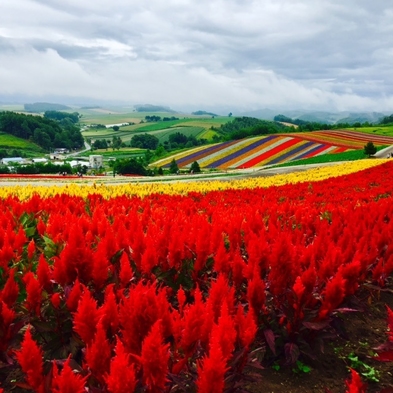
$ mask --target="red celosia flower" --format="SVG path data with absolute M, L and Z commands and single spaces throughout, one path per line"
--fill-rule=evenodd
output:
M 119 319 L 121 327 L 123 342 L 128 352 L 140 354 L 141 346 L 143 340 L 154 324 L 157 320 L 161 319 L 164 338 L 169 337 L 172 333 L 170 311 L 170 305 L 166 297 L 165 290 L 161 289 L 156 290 L 156 285 L 144 285 L 140 282 L 130 289 L 128 297 L 123 299 L 122 304 L 119 305 Z
M 228 369 L 226 366 L 226 362 L 222 354 L 221 347 L 217 341 L 212 341 L 210 346 L 209 355 L 203 358 L 198 364 L 197 370 L 198 372 L 198 378 L 196 382 L 197 388 L 197 393 L 219 393 L 223 392 L 225 384 L 224 380 L 225 374 Z
M 46 225 L 45 224 L 42 220 L 40 216 L 37 223 L 37 229 L 38 233 L 40 236 L 44 235 L 46 229 Z
M 36 249 L 35 243 L 33 239 L 29 242 L 29 243 L 27 247 L 27 249 L 28 259 L 31 260 L 33 256 Z
M 30 312 L 34 312 L 36 315 L 40 315 L 40 311 L 42 298 L 42 288 L 32 272 L 27 272 L 23 278 L 23 279 L 26 284 L 26 290 L 27 294 L 26 303 L 26 307 Z
M 22 370 L 26 375 L 26 381 L 35 391 L 39 393 L 43 393 L 44 389 L 43 366 L 43 354 L 41 349 L 32 338 L 30 328 L 28 328 L 25 334 L 20 351 L 16 352 L 17 360 L 21 366 Z
M 366 384 L 363 384 L 359 375 L 355 370 L 351 369 L 351 379 L 349 382 L 347 379 L 346 384 L 348 389 L 347 389 L 346 393 L 365 393 L 366 391 Z
M 71 290 L 68 295 L 66 302 L 66 303 L 68 310 L 72 311 L 76 311 L 80 299 L 82 295 L 82 291 L 81 286 L 78 279 L 77 278 Z
M 52 304 L 55 309 L 58 309 L 60 306 L 61 301 L 60 294 L 56 292 L 51 296 L 50 300 Z
M 86 348 L 86 352 L 85 356 L 86 362 L 91 372 L 100 382 L 104 382 L 104 376 L 109 370 L 110 361 L 111 355 L 111 346 L 108 341 L 106 337 L 106 333 L 101 323 L 99 323 L 94 339 Z
M 100 313 L 97 307 L 97 303 L 91 295 L 89 290 L 85 287 L 84 293 L 81 298 L 79 302 L 77 310 L 74 314 L 74 318 L 73 323 L 75 331 L 88 346 L 93 339 L 96 332 L 98 322 L 100 318 Z
M 180 331 L 176 332 L 178 341 L 180 341 L 180 346 L 187 356 L 192 353 L 193 349 L 196 344 L 202 337 L 202 332 L 204 324 L 208 318 L 206 310 L 206 306 L 203 301 L 200 289 L 197 287 L 194 293 L 194 304 L 189 304 L 184 307 L 183 313 L 183 317 L 179 319 Z M 211 315 L 211 321 L 213 318 Z
M 51 272 L 49 266 L 49 265 L 46 260 L 44 254 L 40 254 L 37 270 L 37 277 L 40 284 L 46 291 L 49 291 L 51 287 Z
M 214 325 L 211 332 L 211 336 L 210 341 L 217 341 L 220 345 L 223 358 L 227 361 L 231 358 L 235 346 L 235 342 L 237 337 L 237 333 L 234 326 L 234 322 L 228 312 L 228 307 L 226 303 L 223 303 L 221 310 L 221 314 L 218 320 L 218 323 Z
M 346 295 L 351 295 L 355 293 L 359 286 L 359 282 L 361 274 L 361 265 L 359 260 L 355 260 L 351 262 L 344 265 L 340 266 L 339 271 L 341 272 L 342 276 L 345 280 L 345 289 Z
M 133 276 L 133 274 L 128 256 L 124 251 L 120 259 L 120 269 L 119 276 L 122 287 L 126 287 L 130 282 Z
M 119 324 L 118 308 L 114 291 L 113 290 L 114 284 L 111 284 L 106 287 L 105 292 L 105 300 L 103 305 L 100 310 L 102 317 L 101 321 L 105 330 L 110 330 L 112 334 L 116 334 Z
M 345 281 L 339 271 L 326 285 L 323 301 L 319 313 L 319 318 L 322 319 L 326 318 L 330 312 L 331 312 L 341 304 L 345 296 Z
M 3 328 L 3 334 L 5 329 L 6 331 L 10 325 L 14 320 L 16 316 L 16 312 L 12 309 L 7 306 L 7 304 L 2 301 L 0 303 L 0 318 L 1 324 Z
M 52 393 L 85 393 L 85 384 L 87 377 L 82 377 L 80 374 L 74 373 L 69 364 L 70 362 L 70 356 L 65 363 L 60 374 L 56 363 L 53 363 Z
M 126 353 L 123 345 L 119 339 L 117 339 L 116 352 L 116 356 L 111 360 L 110 367 L 110 372 L 105 376 L 105 380 L 107 384 L 109 392 L 114 393 L 133 393 L 135 389 L 136 382 L 136 372 L 135 365 L 130 363 L 130 356 Z
M 232 312 L 234 305 L 234 288 L 230 286 L 224 274 L 220 274 L 215 282 L 213 282 L 209 291 L 209 295 L 207 300 L 207 304 L 211 305 L 214 317 L 214 320 L 216 323 L 220 315 L 223 302 L 227 302 L 229 312 Z
M 214 263 L 213 267 L 215 272 L 220 273 L 224 273 L 228 271 L 230 265 L 229 262 L 229 255 L 225 247 L 224 241 L 222 240 L 219 244 L 219 245 L 214 257 Z
M 236 320 L 236 327 L 238 332 L 238 336 L 242 346 L 248 348 L 254 340 L 258 328 L 256 324 L 255 317 L 251 309 L 245 317 L 244 313 L 244 309 L 240 304 L 237 309 Z
M 22 249 L 23 245 L 24 246 L 28 239 L 27 238 L 24 230 L 22 226 L 20 226 L 18 231 L 15 237 L 14 244 L 14 248 L 20 253 Z
M 265 283 L 261 278 L 259 273 L 259 269 L 256 265 L 253 277 L 248 283 L 247 294 L 248 301 L 255 315 L 258 316 L 261 311 L 263 310 L 266 296 L 265 293 Z
M 170 354 L 169 351 L 169 344 L 164 344 L 161 325 L 162 323 L 159 319 L 153 326 L 151 330 L 144 340 L 142 346 L 140 359 L 143 370 L 143 382 L 148 388 L 148 392 L 158 392 L 163 390 L 167 381 L 168 363 Z
M 1 293 L 2 300 L 10 307 L 13 306 L 18 296 L 19 292 L 19 287 L 15 281 L 14 278 L 15 273 L 15 269 L 10 269 L 8 278 L 6 282 L 2 292 Z
M 302 301 L 303 295 L 306 288 L 304 286 L 300 276 L 298 276 L 295 281 L 295 283 L 293 286 L 293 290 L 296 296 L 296 299 L 298 303 L 301 303 Z

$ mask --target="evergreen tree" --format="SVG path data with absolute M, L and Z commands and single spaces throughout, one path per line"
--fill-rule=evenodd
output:
M 377 150 L 374 144 L 370 140 L 364 147 L 364 154 L 368 155 L 369 158 L 377 152 Z
M 177 164 L 175 160 L 176 159 L 173 159 L 170 165 L 169 171 L 173 174 L 178 173 L 179 169 Z
M 200 173 L 201 171 L 200 167 L 197 161 L 194 161 L 191 166 L 190 171 L 192 173 Z

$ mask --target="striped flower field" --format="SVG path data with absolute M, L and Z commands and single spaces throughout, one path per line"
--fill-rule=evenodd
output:
M 370 140 L 377 145 L 393 145 L 393 138 L 379 135 L 366 134 L 361 132 L 344 130 L 328 130 L 302 133 L 280 134 L 270 135 L 220 143 L 189 150 L 156 162 L 154 165 L 168 168 L 173 157 L 180 168 L 189 168 L 194 161 L 198 162 L 201 168 L 232 169 L 242 169 L 276 164 L 318 156 L 318 155 L 339 153 L 351 150 L 363 149 L 364 145 Z

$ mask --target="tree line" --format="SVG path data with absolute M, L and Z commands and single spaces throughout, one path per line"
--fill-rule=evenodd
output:
M 84 140 L 79 128 L 73 121 L 73 116 L 66 116 L 58 120 L 53 120 L 52 118 L 22 114 L 8 111 L 0 113 L 0 131 L 10 134 L 23 139 L 31 141 L 41 147 L 48 152 L 52 149 L 57 148 L 78 149 L 84 147 Z
M 251 117 L 236 117 L 231 121 L 222 125 L 218 128 L 212 127 L 212 129 L 218 132 L 221 136 L 220 140 L 236 140 L 258 135 L 273 134 L 288 132 L 288 128 L 281 123 L 263 120 Z
M 372 126 L 373 124 L 367 121 L 363 122 L 358 121 L 351 123 L 345 122 L 341 122 L 333 124 L 322 123 L 316 122 L 312 122 L 299 119 L 293 119 L 284 115 L 280 114 L 274 117 L 274 121 L 292 124 L 299 127 L 295 130 L 298 132 L 307 131 L 330 130 L 348 128 L 353 127 L 355 128 L 368 127 Z M 378 123 L 373 125 L 383 125 L 393 124 L 393 113 L 392 115 L 383 117 Z

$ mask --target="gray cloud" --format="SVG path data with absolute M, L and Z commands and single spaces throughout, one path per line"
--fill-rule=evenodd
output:
M 348 0 L 344 2 L 337 0 L 314 2 L 310 0 L 254 0 L 201 0 L 197 3 L 190 0 L 144 1 L 113 0 L 109 3 L 103 0 L 14 0 L 2 6 L 0 17 L 0 95 L 5 96 L 25 95 L 38 98 L 47 96 L 80 97 L 136 103 L 144 102 L 164 104 L 180 109 L 184 107 L 209 108 L 220 106 L 243 108 L 278 107 L 393 111 L 393 6 L 383 0 Z

